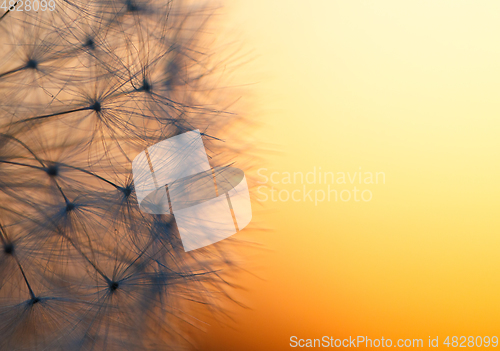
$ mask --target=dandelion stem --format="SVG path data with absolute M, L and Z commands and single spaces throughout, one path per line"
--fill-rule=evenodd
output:
M 35 295 L 31 286 L 23 269 L 18 258 L 14 255 L 14 257 L 19 268 L 23 276 L 25 282 L 29 291 L 30 296 L 32 300 L 36 298 L 36 295 Z M 0 238 L 2 242 L 3 245 L 7 245 L 8 241 L 8 237 L 6 232 L 4 228 L 0 222 Z
M 20 166 L 33 168 L 36 169 L 43 170 L 43 167 L 36 166 L 22 163 L 12 161 L 0 160 L 0 163 L 10 164 L 12 165 L 16 165 Z
M 20 71 L 26 68 L 25 66 L 21 66 L 23 67 L 16 68 L 6 72 L 0 73 L 0 78 L 2 78 L 9 75 Z
M 105 182 L 109 184 L 118 189 L 119 188 L 121 188 L 119 186 L 109 180 L 90 171 L 83 169 L 79 167 L 73 166 L 66 164 L 57 164 L 64 167 L 66 167 L 71 168 L 82 172 L 89 175 L 96 177 L 96 178 Z
M 55 183 L 57 187 L 64 199 L 67 205 L 71 202 L 69 200 L 66 196 L 61 187 L 57 181 L 58 180 L 54 180 Z
M 67 165 L 69 164 L 58 163 L 57 165 L 77 170 L 81 172 L 92 176 L 111 185 L 117 189 L 121 188 L 120 187 L 111 181 L 105 178 L 87 170 L 75 166 Z M 0 163 L 2 163 L 21 166 L 26 167 L 28 167 L 40 170 L 45 170 L 45 167 L 43 167 L 27 164 L 12 161 L 0 160 Z M 59 185 L 58 186 L 61 192 L 62 191 Z M 65 197 L 66 200 L 66 198 L 63 193 L 64 198 Z
M 29 290 L 29 293 L 32 300 L 33 300 L 37 297 L 36 296 L 33 291 L 25 273 L 17 257 L 15 256 L 14 256 L 18 266 L 23 276 L 25 282 Z
M 44 115 L 32 117 L 17 121 L 12 124 L 19 124 L 27 122 L 45 119 L 58 116 L 77 112 L 90 110 L 93 108 L 91 107 L 84 107 L 80 108 L 71 110 L 63 111 L 55 113 Z

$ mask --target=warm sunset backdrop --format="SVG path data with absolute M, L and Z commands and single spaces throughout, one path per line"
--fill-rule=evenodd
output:
M 248 267 L 260 278 L 242 274 L 239 283 L 247 289 L 236 293 L 251 309 L 232 307 L 234 321 L 226 320 L 222 326 L 214 322 L 201 337 L 203 350 L 288 350 L 290 337 L 311 338 L 327 335 L 340 338 L 361 335 L 373 338 L 421 338 L 454 336 L 499 336 L 500 312 L 500 185 L 500 2 L 494 0 L 350 1 L 233 0 L 225 6 L 219 19 L 241 42 L 251 61 L 236 72 L 239 83 L 250 83 L 249 116 L 261 124 L 254 130 L 255 144 L 268 151 L 262 165 L 268 172 L 310 172 L 315 167 L 334 172 L 385 172 L 386 184 L 365 186 L 374 194 L 371 202 L 323 202 L 317 206 L 312 202 L 258 202 L 254 193 L 254 224 L 271 229 L 236 234 L 263 244 L 263 249 L 247 256 Z M 303 185 L 278 185 L 291 191 Z M 254 184 L 259 178 L 253 169 Z

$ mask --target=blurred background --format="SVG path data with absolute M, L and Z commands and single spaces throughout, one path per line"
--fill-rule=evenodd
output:
M 253 193 L 254 229 L 246 229 L 236 237 L 263 244 L 245 257 L 247 267 L 253 274 L 242 274 L 236 281 L 244 288 L 235 290 L 236 297 L 249 308 L 229 304 L 230 319 L 209 322 L 206 332 L 198 335 L 203 350 L 289 350 L 290 337 L 307 338 L 365 336 L 372 338 L 422 338 L 427 346 L 428 337 L 465 336 L 492 336 L 499 331 L 500 311 L 499 202 L 500 94 L 500 2 L 492 0 L 353 1 L 233 0 L 224 7 L 218 21 L 237 36 L 250 60 L 237 70 L 236 80 L 249 86 L 246 115 L 259 123 L 252 135 L 265 156 L 251 173 L 255 190 L 259 185 L 258 168 L 266 168 L 264 174 L 318 170 L 334 172 L 384 172 L 386 183 L 357 185 L 372 192 L 371 201 L 282 201 L 259 201 L 260 194 Z M 275 184 L 277 190 L 301 190 L 304 184 Z M 346 185 L 331 185 L 339 190 L 353 188 L 348 179 Z M 309 189 L 327 189 L 324 184 L 307 185 Z

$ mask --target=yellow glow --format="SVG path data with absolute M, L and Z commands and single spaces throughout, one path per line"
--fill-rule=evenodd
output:
M 246 277 L 242 284 L 250 290 L 240 294 L 252 310 L 235 309 L 236 320 L 231 327 L 213 325 L 208 332 L 207 349 L 248 350 L 287 350 L 290 336 L 312 338 L 327 335 L 337 337 L 365 335 L 375 338 L 422 338 L 426 344 L 429 337 L 496 335 L 500 319 L 500 254 L 500 191 L 499 180 L 500 122 L 500 1 L 332 1 L 236 0 L 226 8 L 229 26 L 240 32 L 247 48 L 254 48 L 258 58 L 240 69 L 241 80 L 255 84 L 255 112 L 262 126 L 257 133 L 258 145 L 280 152 L 270 154 L 263 165 L 269 172 L 309 172 L 315 167 L 334 172 L 378 171 L 386 173 L 386 184 L 369 186 L 374 195 L 371 202 L 325 202 L 315 206 L 313 202 L 269 202 L 253 216 L 260 223 L 266 223 L 273 231 L 248 233 L 247 237 L 263 243 L 270 252 L 263 253 L 254 264 L 265 281 Z M 295 189 L 294 185 L 280 185 L 280 189 Z

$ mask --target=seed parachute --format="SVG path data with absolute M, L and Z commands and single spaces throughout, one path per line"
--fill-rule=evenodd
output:
M 185 254 L 172 215 L 149 215 L 139 210 L 130 166 L 134 157 L 149 146 L 176 135 L 195 129 L 200 130 L 210 157 L 218 157 L 222 165 L 236 155 L 220 140 L 237 117 L 225 107 L 231 104 L 213 83 L 220 80 L 221 61 L 214 56 L 204 34 L 214 10 L 198 2 L 179 0 L 55 0 L 47 1 L 7 2 L 7 10 L 0 10 L 0 264 L 0 350 L 179 350 L 193 347 L 187 329 L 200 323 L 189 311 L 193 304 L 208 306 L 215 313 L 221 312 L 218 302 L 226 293 L 227 282 L 223 272 L 236 269 L 228 255 L 214 248 Z

